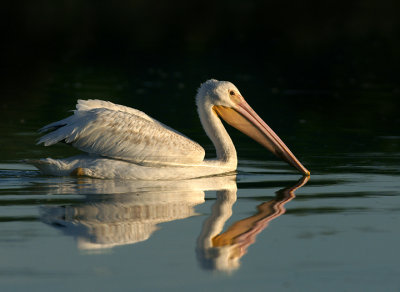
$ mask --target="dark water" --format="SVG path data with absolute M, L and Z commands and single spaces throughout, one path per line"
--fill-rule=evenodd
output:
M 343 79 L 358 84 L 320 89 L 289 88 L 254 75 L 233 74 L 220 70 L 217 76 L 207 76 L 202 69 L 188 76 L 172 66 L 145 68 L 139 73 L 113 67 L 75 66 L 68 68 L 51 68 L 25 87 L 2 90 L 0 174 L 0 290 L 5 291 L 71 291 L 150 290 L 182 291 L 259 290 L 282 291 L 399 291 L 400 199 L 400 142 L 397 91 L 395 85 Z M 281 137 L 311 172 L 310 181 L 305 181 L 293 170 L 250 139 L 229 128 L 240 156 L 237 175 L 182 182 L 143 182 L 109 181 L 67 177 L 59 178 L 42 176 L 32 167 L 19 161 L 26 158 L 65 157 L 78 152 L 62 144 L 47 148 L 35 145 L 38 128 L 52 121 L 65 117 L 74 106 L 76 98 L 100 98 L 138 108 L 199 142 L 212 156 L 213 148 L 201 128 L 194 105 L 194 95 L 199 83 L 210 77 L 229 79 L 237 85 L 248 102 Z

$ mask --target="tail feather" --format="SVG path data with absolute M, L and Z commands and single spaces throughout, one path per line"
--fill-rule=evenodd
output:
M 73 135 L 76 131 L 76 124 L 79 120 L 76 114 L 62 120 L 52 123 L 40 129 L 39 132 L 50 132 L 40 138 L 37 144 L 42 144 L 43 142 L 44 146 L 49 146 L 55 144 L 64 140 L 67 142 L 72 142 L 68 140 L 69 136 Z
M 42 133 L 55 130 L 68 124 L 69 123 L 72 116 L 70 116 L 62 120 L 51 123 L 39 129 L 39 132 Z

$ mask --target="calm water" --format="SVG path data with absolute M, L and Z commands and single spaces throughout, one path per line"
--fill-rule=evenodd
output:
M 194 81 L 185 82 L 180 72 L 166 73 L 159 69 L 150 69 L 138 80 L 126 73 L 102 71 L 88 68 L 80 71 L 57 72 L 26 90 L 18 89 L 3 91 L 4 103 L 1 113 L 0 194 L 0 290 L 5 291 L 109 291 L 113 290 L 146 291 L 161 289 L 168 291 L 241 291 L 245 290 L 294 291 L 400 291 L 399 247 L 400 243 L 400 148 L 399 121 L 393 101 L 396 96 L 382 88 L 359 90 L 311 92 L 271 87 L 251 76 L 235 76 L 235 82 L 249 103 L 282 138 L 311 172 L 311 179 L 307 181 L 254 142 L 230 129 L 239 154 L 239 166 L 237 175 L 178 182 L 138 182 L 50 177 L 42 176 L 32 167 L 19 161 L 24 158 L 65 157 L 77 152 L 64 144 L 48 148 L 34 145 L 38 135 L 35 130 L 47 123 L 66 116 L 77 98 L 103 98 L 138 108 L 200 142 L 212 156 L 212 146 L 203 133 L 195 112 L 193 96 L 202 76 L 195 76 Z

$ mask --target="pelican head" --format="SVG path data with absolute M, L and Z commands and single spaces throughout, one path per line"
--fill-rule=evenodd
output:
M 309 176 L 310 172 L 304 167 L 279 137 L 275 133 L 257 114 L 249 105 L 245 100 L 235 85 L 230 82 L 212 79 L 203 83 L 198 90 L 196 101 L 198 108 L 206 108 L 211 110 L 213 114 L 221 118 L 229 124 L 250 137 L 279 157 L 300 171 L 304 175 Z

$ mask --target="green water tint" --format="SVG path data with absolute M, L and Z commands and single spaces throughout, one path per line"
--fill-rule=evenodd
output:
M 129 70 L 88 67 L 61 68 L 52 71 L 24 90 L 3 90 L 4 99 L 0 117 L 1 144 L 0 161 L 0 237 L 1 257 L 0 274 L 2 290 L 41 291 L 54 284 L 61 291 L 68 291 L 74 287 L 83 290 L 114 288 L 116 281 L 121 289 L 152 290 L 161 289 L 173 291 L 198 287 L 211 291 L 225 289 L 238 290 L 246 283 L 259 290 L 267 285 L 273 291 L 296 287 L 300 290 L 326 290 L 327 286 L 340 290 L 364 291 L 373 290 L 394 291 L 400 287 L 397 250 L 400 243 L 399 229 L 400 143 L 397 93 L 390 86 L 382 85 L 369 88 L 334 88 L 326 90 L 275 88 L 260 77 L 221 72 L 210 77 L 201 70 L 188 76 L 170 67 L 144 69 L 140 77 Z M 225 195 L 219 191 L 193 192 L 168 192 L 168 183 L 143 186 L 131 182 L 49 177 L 42 176 L 33 168 L 19 161 L 23 159 L 47 157 L 61 158 L 77 154 L 77 150 L 62 144 L 51 147 L 36 146 L 37 129 L 48 123 L 67 116 L 78 98 L 100 98 L 137 108 L 186 135 L 204 146 L 209 157 L 214 155 L 213 147 L 200 126 L 194 102 L 195 93 L 199 83 L 211 77 L 229 80 L 236 84 L 250 105 L 277 133 L 299 159 L 311 172 L 310 181 L 295 192 L 295 197 L 283 204 L 284 212 L 276 204 L 283 201 L 278 191 L 294 186 L 300 178 L 296 171 L 250 139 L 233 129 L 228 130 L 237 148 L 239 163 L 236 181 L 237 191 L 235 196 Z M 235 236 L 218 236 L 214 243 L 220 247 L 206 247 L 198 242 L 211 218 L 220 218 L 216 214 L 228 214 L 221 234 L 232 234 L 232 228 L 249 218 L 261 217 L 247 225 L 248 229 Z M 228 243 L 245 244 L 232 252 L 235 263 L 230 269 L 218 262 L 227 250 Z M 139 220 L 143 214 L 152 215 L 151 210 L 159 210 L 163 216 Z M 137 230 L 148 230 L 134 239 L 133 224 L 136 217 Z M 262 213 L 263 205 L 269 213 Z M 268 223 L 262 220 L 274 217 Z M 182 209 L 185 199 L 189 203 Z

